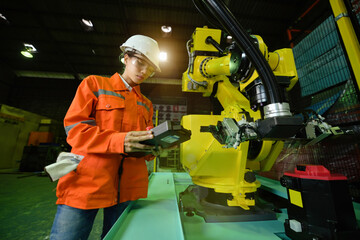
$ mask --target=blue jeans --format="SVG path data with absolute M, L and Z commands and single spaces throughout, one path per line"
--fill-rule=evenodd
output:
M 50 240 L 84 240 L 88 239 L 90 233 L 93 225 L 94 220 L 99 209 L 84 210 L 75 208 L 65 205 L 58 205 L 57 211 L 51 231 Z M 129 201 L 110 207 L 104 208 L 103 231 L 100 239 L 104 238 L 107 233 L 125 209 L 129 205 L 130 201 Z

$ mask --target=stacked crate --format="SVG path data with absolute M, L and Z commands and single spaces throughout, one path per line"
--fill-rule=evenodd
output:
M 306 102 L 306 108 L 315 110 L 319 114 L 323 115 L 328 123 L 334 126 L 359 126 L 360 120 L 360 103 L 357 88 L 351 76 L 336 27 L 334 18 L 332 15 L 321 24 L 293 48 L 294 56 L 299 78 L 301 94 L 296 94 L 293 100 L 295 102 Z M 291 142 L 287 141 L 283 150 L 271 170 L 260 174 L 275 179 L 279 179 L 285 172 L 293 171 L 297 164 L 310 164 L 323 165 L 333 173 L 339 173 L 345 175 L 348 179 L 350 193 L 355 201 L 360 202 L 360 138 L 351 136 L 334 139 L 327 139 L 313 146 L 303 145 L 295 141 Z M 360 8 L 357 9 L 357 17 L 360 21 Z M 359 8 L 360 6 L 360 1 L 352 1 L 358 3 Z M 300 111 L 303 109 L 292 109 Z
M 329 17 L 319 26 L 293 48 L 294 56 L 299 78 L 299 84 L 300 82 L 302 96 L 306 96 L 311 95 L 338 84 L 346 81 L 350 78 L 350 74 L 344 54 L 340 42 L 333 17 Z

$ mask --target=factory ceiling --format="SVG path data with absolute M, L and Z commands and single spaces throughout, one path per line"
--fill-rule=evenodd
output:
M 182 74 L 187 68 L 188 58 L 185 45 L 196 27 L 208 26 L 213 27 L 204 16 L 199 13 L 191 0 L 71 0 L 50 1 L 46 0 L 30 0 L 26 1 L 8 0 L 2 0 L 0 4 L 0 64 L 20 77 L 36 77 L 80 79 L 89 74 L 111 75 L 122 67 L 119 59 L 120 51 L 119 46 L 130 36 L 136 34 L 143 34 L 154 38 L 159 42 L 160 50 L 167 52 L 168 58 L 166 62 L 161 63 L 162 73 L 157 74 L 156 78 L 171 80 L 180 79 Z M 328 0 L 224 0 L 226 4 L 242 26 L 252 34 L 261 35 L 270 50 L 291 46 L 287 34 L 287 29 L 310 31 L 322 20 L 331 14 Z M 33 54 L 34 58 L 26 58 L 19 53 L 25 48 L 24 43 L 32 44 L 38 52 Z M 172 27 L 172 32 L 170 36 L 166 36 L 160 31 L 163 25 Z M 88 30 L 82 19 L 91 21 L 93 28 Z M 296 39 L 300 34 L 293 31 L 292 36 Z

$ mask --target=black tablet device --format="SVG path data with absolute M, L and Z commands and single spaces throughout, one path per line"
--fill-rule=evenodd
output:
M 151 129 L 152 133 L 153 131 L 154 138 L 140 142 L 140 143 L 148 145 L 160 146 L 163 148 L 168 148 L 186 141 L 190 139 L 191 135 L 191 131 L 184 128 L 179 124 L 177 124 L 171 121 L 166 121 Z

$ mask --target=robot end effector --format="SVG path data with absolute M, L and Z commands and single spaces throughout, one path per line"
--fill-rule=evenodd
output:
M 338 127 L 333 127 L 325 122 L 323 117 L 319 115 L 315 115 L 306 121 L 305 122 L 301 116 L 279 117 L 273 117 L 264 119 L 260 119 L 254 122 L 249 122 L 244 119 L 237 121 L 232 118 L 224 118 L 223 121 L 218 121 L 216 126 L 212 125 L 208 126 L 201 126 L 200 132 L 210 132 L 218 142 L 226 148 L 237 148 L 243 141 L 258 140 L 296 140 L 302 142 L 306 141 L 305 145 L 312 145 L 321 141 L 330 136 L 345 134 L 353 134 L 355 133 L 351 130 L 344 131 Z

